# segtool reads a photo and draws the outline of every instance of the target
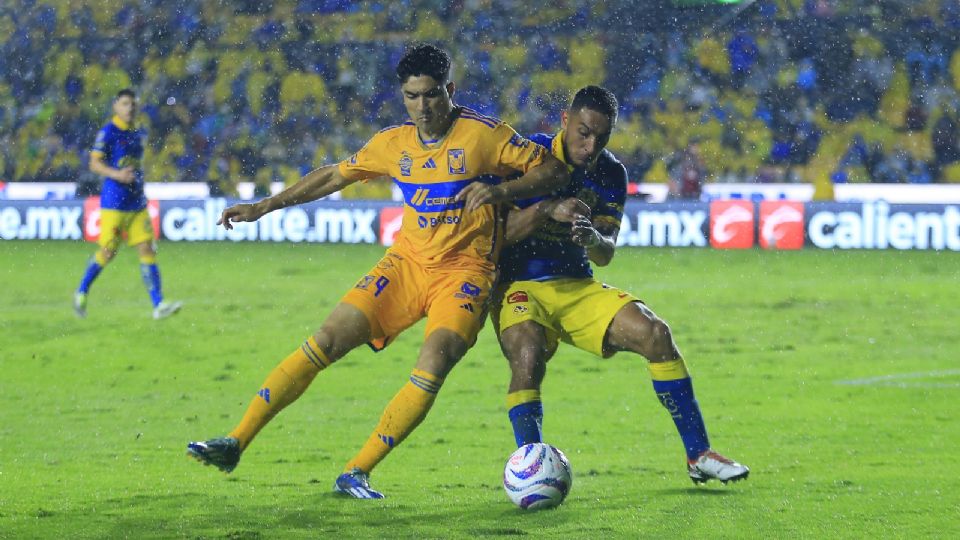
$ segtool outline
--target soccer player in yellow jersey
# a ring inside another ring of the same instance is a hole
[[[260,429],[281,410],[299,397],[319,372],[364,342],[382,347],[402,331],[426,316],[425,338],[409,381],[388,405],[373,433],[335,482],[334,490],[356,498],[383,498],[383,494],[370,488],[368,477],[373,468],[423,421],[450,370],[473,344],[485,318],[485,306],[496,276],[496,264],[503,241],[502,202],[548,193],[563,187],[570,180],[566,166],[542,147],[523,138],[505,123],[453,104],[454,83],[449,81],[450,58],[444,50],[425,44],[409,50],[396,66],[403,102],[412,121],[382,130],[348,160],[312,171],[292,187],[256,203],[233,206],[224,211],[220,222],[229,229],[234,222],[253,222],[268,212],[324,197],[360,180],[390,175],[403,192],[405,205],[400,237],[380,261],[349,290],[317,331],[270,373],[237,426],[225,437],[188,444],[188,454],[229,473]]]
[[[624,166],[605,147],[616,121],[618,105],[613,93],[599,86],[587,86],[578,91],[568,109],[562,113],[562,130],[557,134],[534,134],[530,139],[548,148],[571,167],[571,183],[549,197],[537,197],[518,201],[519,210],[510,213],[507,226],[507,246],[501,261],[502,299],[492,312],[503,352],[509,361],[512,373],[507,402],[517,446],[542,442],[543,410],[540,391],[549,361],[561,340],[605,359],[622,350],[646,357],[655,393],[673,419],[686,451],[688,476],[697,484],[713,479],[728,482],[747,478],[750,469],[715,452],[711,447],[689,373],[668,325],[640,300],[628,292],[594,280],[590,263],[605,267],[613,258],[626,196],[627,178]]]

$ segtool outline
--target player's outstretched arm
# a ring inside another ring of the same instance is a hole
[[[229,207],[224,210],[217,224],[222,225],[228,230],[233,228],[231,223],[255,221],[267,213],[280,209],[316,200],[341,190],[356,181],[348,179],[341,174],[337,165],[333,164],[313,170],[296,183],[277,194],[252,204],[240,204]]]
[[[541,164],[528,170],[525,174],[518,179],[493,186],[480,182],[475,182],[465,187],[457,196],[457,200],[466,201],[465,208],[468,212],[474,210],[485,204],[519,200],[550,193],[563,188],[569,183],[570,174],[566,165],[548,153]]]
[[[582,201],[574,197],[563,199],[546,199],[538,202],[526,208],[510,210],[507,220],[505,239],[506,245],[511,245],[526,238],[535,231],[545,222],[549,219],[560,222],[573,223],[577,218],[590,218],[590,208]]]

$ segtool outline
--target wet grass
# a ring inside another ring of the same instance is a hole
[[[498,479],[513,442],[503,400],[509,373],[489,328],[449,379],[426,423],[376,471],[373,484],[390,498],[375,502],[345,500],[329,494],[333,479],[363,441],[414,363],[423,326],[411,329],[380,355],[362,349],[320,376],[305,396],[266,428],[229,477],[185,458],[185,441],[220,434],[232,427],[267,372],[315,328],[338,299],[379,258],[381,247],[254,244],[163,244],[160,259],[168,297],[186,300],[184,312],[161,324],[152,321],[133,252],[125,251],[94,286],[86,321],[74,318],[68,303],[92,246],[73,243],[1,242],[0,264],[0,538],[74,537],[79,538],[555,537],[560,538],[639,537],[952,537],[958,532],[955,446],[960,437],[958,356],[960,352],[960,254],[923,252],[721,252],[705,250],[622,250],[599,278],[635,292],[670,323],[690,366],[714,446],[752,467],[752,478],[737,485],[694,487],[685,476],[681,446],[668,416],[657,403],[643,361],[623,354],[605,361],[565,347],[551,363],[544,391],[547,439],[568,453],[576,479],[568,502],[555,511],[526,515],[509,505]]]

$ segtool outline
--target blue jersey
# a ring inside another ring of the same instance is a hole
[[[519,281],[542,281],[560,278],[592,278],[592,271],[586,249],[572,242],[570,224],[548,220],[527,238],[504,249],[500,261],[501,278],[504,282]],[[563,189],[549,196],[562,198],[577,197],[591,208],[592,221],[596,224],[605,223],[618,228],[621,223],[627,188],[627,174],[625,168],[612,153],[604,149],[591,167],[573,167],[570,183]],[[531,140],[551,150],[561,161],[565,159],[561,132],[555,135],[541,134],[532,135]],[[538,197],[517,202],[519,208],[526,208],[547,197]]]
[[[130,166],[135,170],[135,181],[129,184],[124,184],[105,176],[101,193],[101,208],[125,211],[138,211],[144,209],[147,203],[144,193],[144,183],[141,162],[143,154],[143,132],[128,125],[116,116],[110,122],[100,129],[91,153],[99,156],[106,165],[120,169]]]

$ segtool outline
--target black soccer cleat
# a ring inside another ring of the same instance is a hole
[[[234,470],[239,461],[241,452],[239,442],[236,438],[230,437],[224,437],[222,438],[217,438],[206,441],[190,442],[187,448],[187,455],[196,459],[206,465],[213,465],[223,472],[228,473]]]

